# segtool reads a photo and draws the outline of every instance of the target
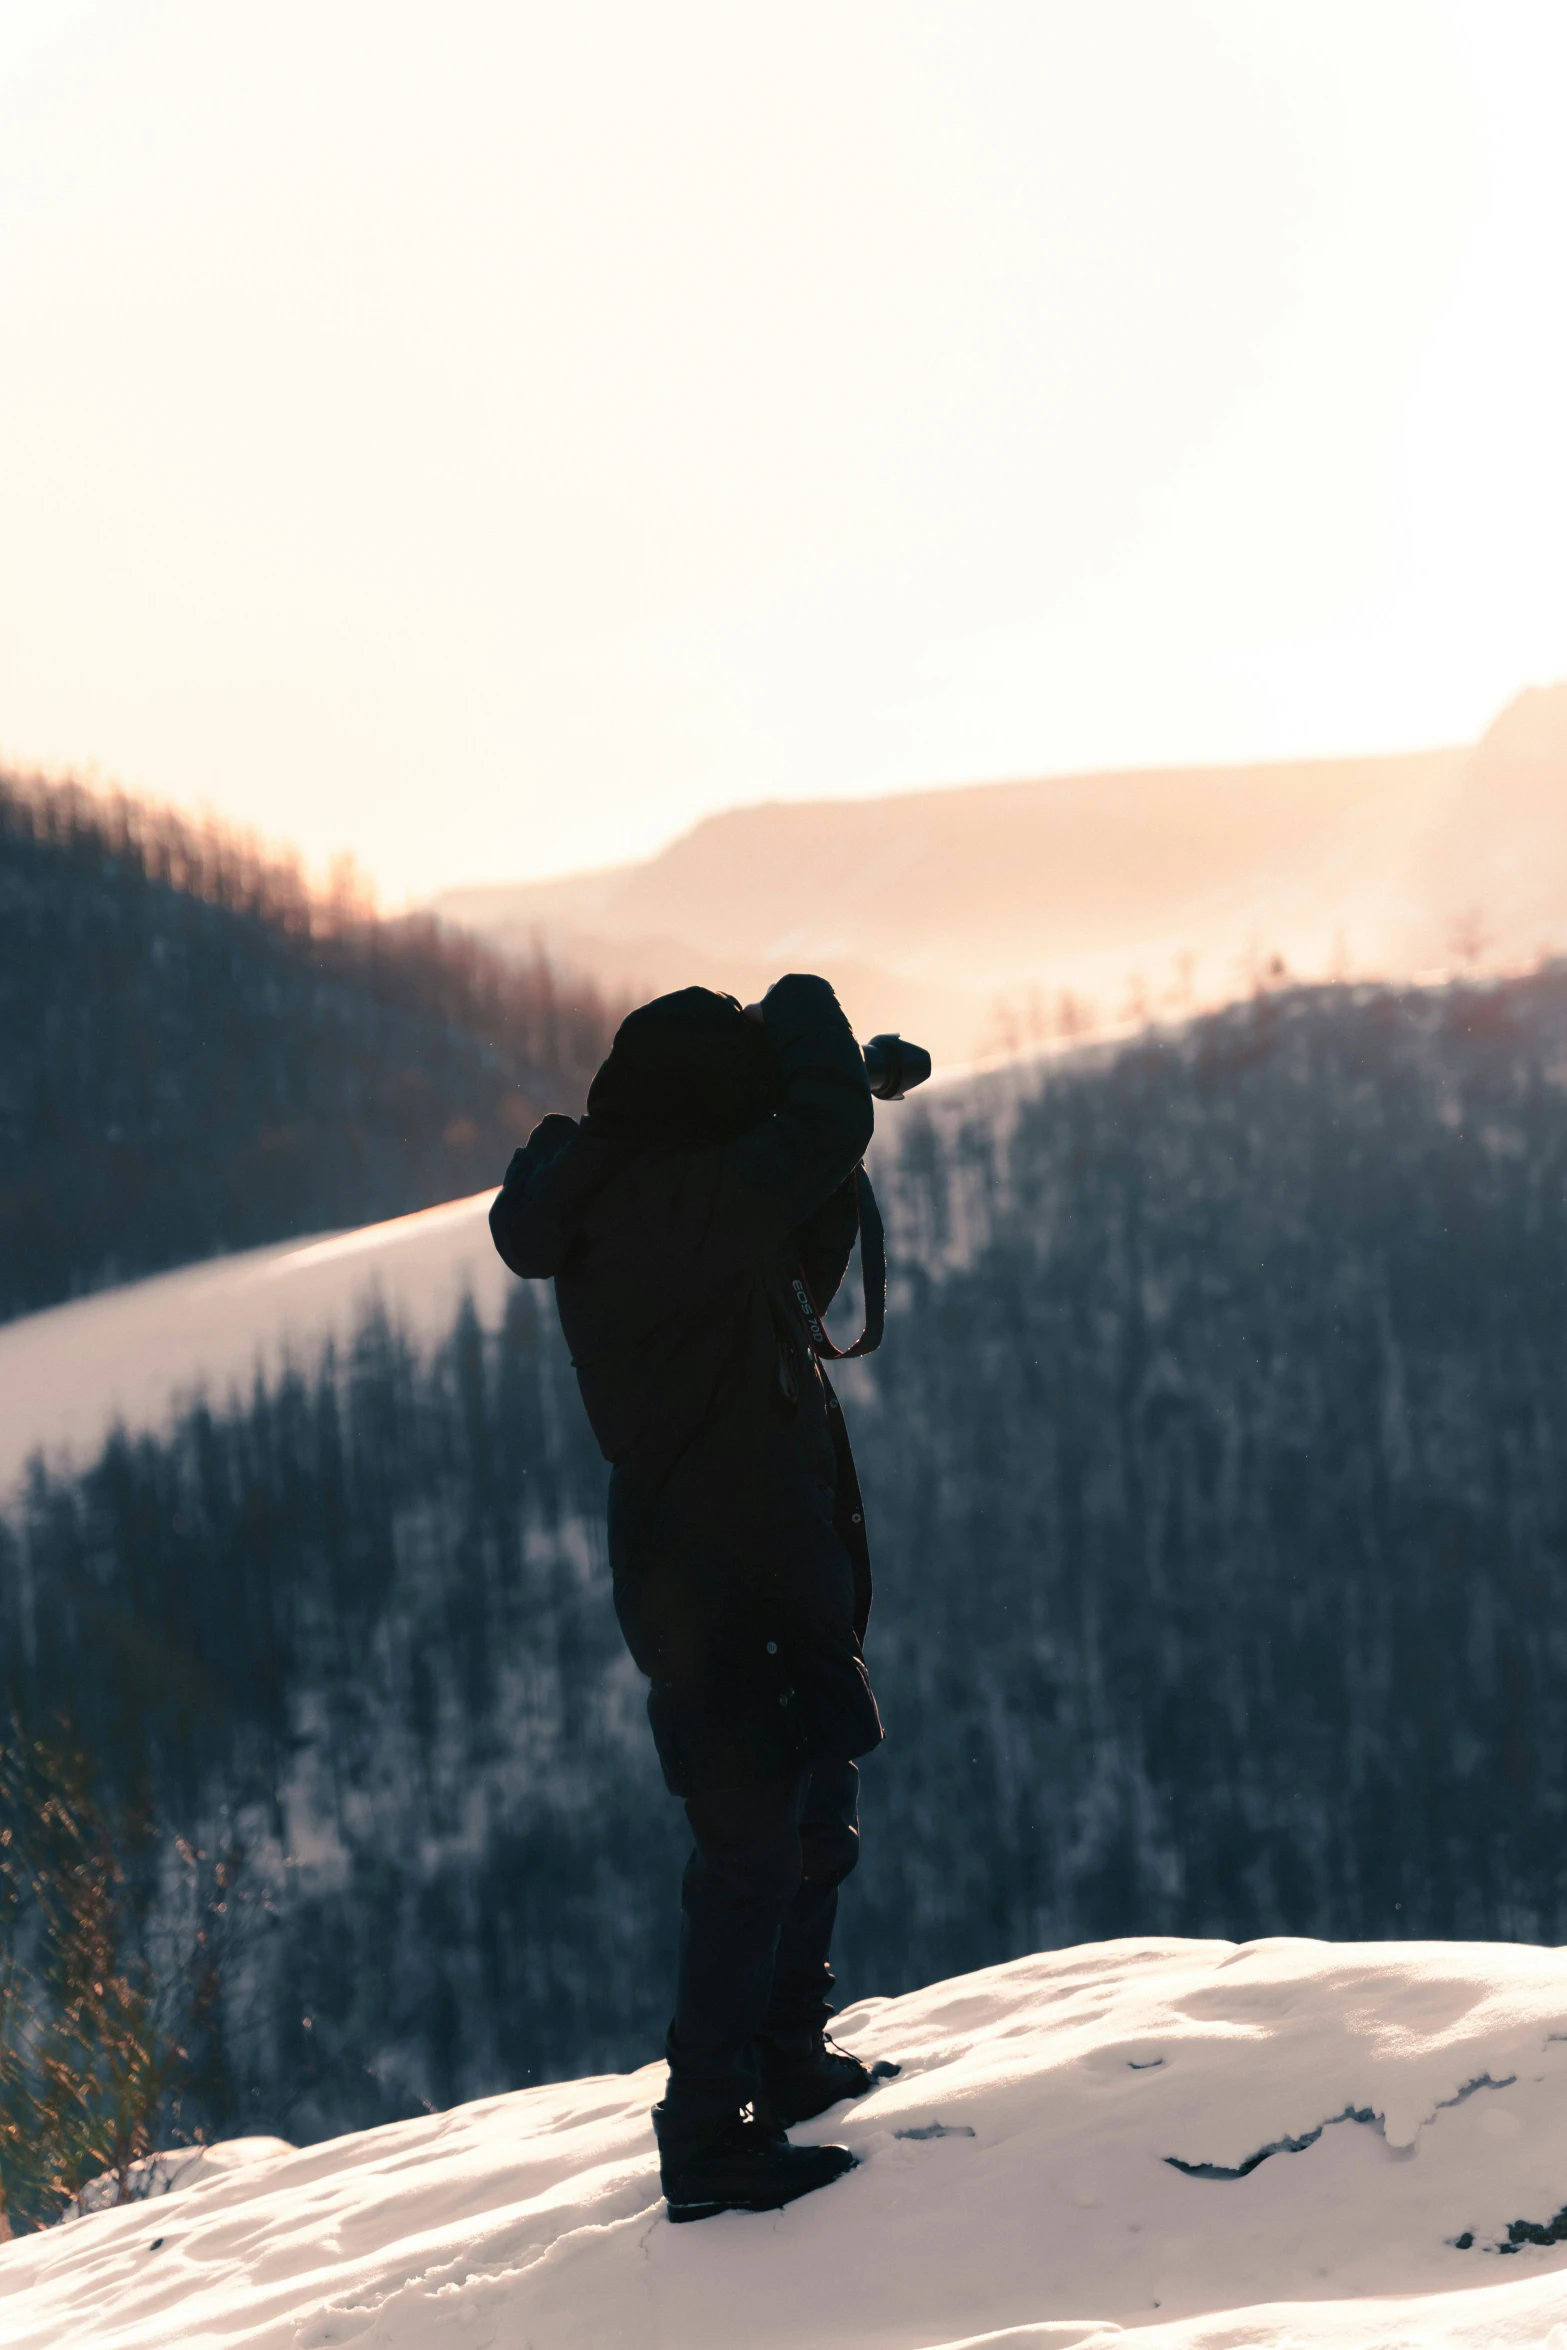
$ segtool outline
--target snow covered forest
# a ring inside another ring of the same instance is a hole
[[[1567,1939],[1560,1760],[1567,1729],[1567,967],[1483,988],[1285,990],[1126,1047],[972,1081],[887,1117],[873,1159],[894,1257],[886,1347],[846,1380],[879,1577],[869,1648],[890,1742],[864,1769],[865,1856],[839,1928],[845,1994],[891,1993],[1025,1952],[1118,1934]],[[80,1475],[38,1469],[0,1541],[0,1640],[12,1696],[38,1717],[66,1705],[113,1785],[150,1791],[164,1817],[242,1852],[213,2125],[311,2137],[504,2088],[647,2060],[664,2026],[683,1822],[662,1786],[610,1606],[600,1527],[604,1470],[585,1429],[546,1291],[517,1285],[497,1326],[467,1308],[433,1351],[379,1313],[333,1351],[227,1405],[192,1406],[170,1434],[117,1439]]]

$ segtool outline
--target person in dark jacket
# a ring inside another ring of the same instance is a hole
[[[855,1171],[872,1135],[873,1107],[862,1054],[827,982],[790,975],[753,1008],[695,987],[656,1000],[626,1018],[590,1090],[583,1122],[547,1116],[514,1158],[490,1215],[496,1248],[517,1275],[551,1278],[584,1402],[610,1471],[607,1527],[616,1611],[633,1658],[650,1683],[648,1711],[666,1782],[684,1800],[696,1844],[683,1881],[681,1939],[666,2096],[653,2113],[671,2218],[780,2205],[852,2166],[846,2148],[790,2146],[785,2129],[873,2086],[873,2074],[825,2039],[833,1982],[828,1955],[839,1886],[858,1858],[856,1761],[883,1737],[861,1650],[872,1593],[862,1503],[841,1411],[813,1346],[809,1313],[824,1310],[843,1279],[857,1232]]]

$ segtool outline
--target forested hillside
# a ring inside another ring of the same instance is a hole
[[[875,1148],[895,1267],[885,1350],[846,1379],[879,1580],[868,1649],[890,1736],[864,1769],[865,1860],[841,1913],[845,1990],[889,1992],[1038,1947],[1127,1932],[1567,1938],[1567,968],[1486,989],[1289,991],[1105,1055],[910,1103]],[[467,1314],[433,1355],[374,1320],[333,1356],[224,1412],[191,1412],[169,1440],[121,1440],[78,1482],[39,1474],[0,1554],[0,1652],[29,1711],[72,1705],[114,1784],[150,1783],[166,1815],[248,1854],[226,2017],[232,2108],[300,2137],[508,2084],[648,2058],[664,2029],[681,1839],[613,1624],[599,1518],[603,1485],[544,1291],[518,1285],[498,1330]]]
[[[492,1183],[540,1109],[575,1104],[606,1046],[611,1019],[590,986],[563,987],[541,960],[521,966],[428,919],[380,921],[345,897],[313,898],[297,874],[230,836],[124,799],[0,777],[0,1318],[209,1252],[409,1211]]]

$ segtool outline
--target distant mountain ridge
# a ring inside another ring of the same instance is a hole
[[[751,992],[791,965],[825,970],[861,1029],[898,1025],[959,1060],[1060,1027],[1065,992],[1092,1025],[1229,999],[1276,956],[1298,975],[1362,972],[1396,976],[1490,952],[1509,961],[1567,938],[1567,685],[1525,693],[1476,746],[1379,757],[1061,777],[839,802],[766,803],[709,817],[651,859],[541,883],[447,890],[434,908],[512,950],[540,945],[630,992],[698,982]]]

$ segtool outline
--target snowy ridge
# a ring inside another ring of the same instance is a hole
[[[182,1401],[201,1391],[218,1403],[289,1361],[311,1363],[333,1336],[346,1335],[367,1303],[377,1298],[405,1329],[432,1339],[445,1336],[466,1290],[487,1320],[498,1318],[511,1277],[494,1253],[487,1226],[488,1192],[349,1232],[281,1243],[204,1262],[77,1300],[0,1326],[0,1503],[13,1490],[32,1453],[84,1466],[117,1421],[133,1432],[162,1428]]]
[[[214,1258],[0,1324],[0,1509],[15,1493],[30,1455],[40,1450],[53,1465],[85,1467],[116,1423],[133,1433],[162,1431],[184,1403],[201,1393],[218,1406],[289,1362],[312,1368],[327,1342],[346,1339],[373,1300],[408,1334],[432,1344],[448,1336],[462,1296],[469,1293],[486,1327],[499,1322],[513,1279],[496,1255],[487,1228],[492,1190],[345,1233],[314,1236]],[[999,1127],[1044,1077],[1032,1061],[981,1073],[963,1072],[919,1099],[944,1135],[977,1112]],[[909,1124],[903,1111],[883,1112],[875,1163],[894,1164]],[[990,1179],[988,1160],[974,1179]]]
[[[1537,2241],[1567,2199],[1567,1962],[1554,1950],[1507,1944],[1338,1945],[1277,1939],[1256,1943],[1122,1941],[1036,1956],[846,2013],[841,2035],[865,2054],[902,2060],[903,2076],[797,2135],[843,2140],[861,2159],[851,2177],[783,2212],[671,2229],[659,2200],[648,2114],[662,2068],[524,2091],[295,2152],[259,2145],[184,2173],[173,2197],[94,2214],[0,2249],[0,2335],[12,2349],[215,2350],[219,2343],[263,2350],[419,2350],[447,2343],[525,2350],[972,2350],[1100,2350],[1130,2340],[1149,2350],[1563,2350],[1567,2336],[1567,2243]]]

